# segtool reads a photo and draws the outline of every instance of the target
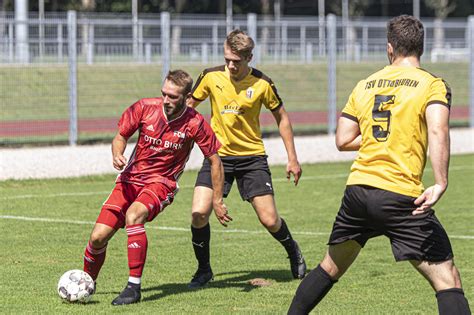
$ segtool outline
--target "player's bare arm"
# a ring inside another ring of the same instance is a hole
[[[213,206],[215,214],[218,220],[223,226],[227,227],[227,222],[232,221],[232,218],[228,215],[228,211],[227,207],[224,203],[223,198],[224,174],[224,169],[220,158],[216,153],[208,158],[211,168],[211,177],[213,188]]]
[[[284,143],[288,158],[287,168],[286,170],[288,181],[293,173],[294,179],[294,184],[297,185],[302,174],[302,169],[298,161],[294,141],[294,137],[291,123],[288,114],[282,105],[272,112],[279,128],[280,135]]]
[[[442,104],[432,104],[427,107],[425,114],[427,122],[428,132],[428,142],[429,152],[435,180],[435,184],[427,188],[414,202],[419,207],[413,211],[414,215],[423,213],[431,208],[441,197],[446,190],[448,185],[448,173],[450,154],[449,119],[449,108]]]
[[[112,142],[113,167],[118,170],[122,170],[127,163],[127,159],[123,154],[125,150],[127,143],[128,139],[124,137],[119,133],[117,133]]]
[[[355,151],[359,150],[361,142],[361,137],[360,128],[358,122],[352,120],[345,117],[340,117],[338,121],[336,132],[336,146],[339,151]]]
[[[188,97],[186,101],[186,105],[193,108],[196,108],[201,102],[197,100],[192,97]]]

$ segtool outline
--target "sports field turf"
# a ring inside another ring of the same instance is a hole
[[[110,65],[78,65],[78,119],[90,118],[119,117],[125,108],[140,98],[160,96],[161,67],[157,65],[114,64]],[[0,121],[69,119],[69,101],[68,68],[63,65],[47,66],[11,67],[0,67],[0,102],[2,111]],[[328,102],[327,87],[327,64],[322,62],[313,64],[269,65],[256,67],[273,79],[288,111],[326,111]],[[443,78],[451,85],[453,92],[453,106],[467,106],[469,102],[468,63],[427,63],[424,68]],[[342,109],[351,91],[358,81],[385,66],[384,62],[367,62],[352,64],[340,62],[337,66],[337,109]],[[172,69],[181,68],[189,72],[195,80],[203,69],[212,65],[203,66],[187,65],[173,65]],[[198,109],[203,113],[210,113],[209,106],[203,105]]]
[[[113,186],[114,175],[55,180],[0,181],[0,225],[2,232],[0,251],[0,271],[2,278],[0,285],[0,313],[85,314],[133,313],[138,314],[211,314],[248,313],[284,314],[300,281],[292,279],[284,250],[260,225],[249,204],[242,202],[235,186],[227,202],[234,220],[226,230],[212,217],[212,260],[215,279],[205,290],[189,291],[186,286],[195,270],[195,264],[189,229],[192,186],[197,172],[186,172],[180,181],[181,189],[174,203],[147,226],[149,245],[148,258],[144,273],[142,303],[123,307],[112,307],[109,302],[121,291],[127,280],[126,235],[120,230],[108,246],[107,259],[98,281],[98,290],[90,305],[74,305],[61,302],[56,292],[57,281],[64,271],[82,267],[82,254],[94,221],[101,205]],[[407,263],[394,263],[388,239],[381,237],[369,241],[350,271],[339,281],[314,313],[331,314],[437,314],[436,299],[428,283]],[[325,245],[341,198],[350,164],[346,163],[303,165],[304,174],[299,186],[295,188],[286,181],[283,167],[272,167],[278,208],[300,244],[309,266],[313,269],[325,252]],[[474,208],[474,155],[452,157],[449,189],[437,207],[437,214],[450,236],[467,296],[473,309],[474,293]],[[263,278],[272,282],[268,287],[253,287],[247,282],[255,278]],[[424,180],[427,185],[433,183],[433,173],[428,165]]]

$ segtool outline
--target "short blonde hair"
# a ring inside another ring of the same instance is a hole
[[[183,94],[186,96],[190,92],[192,88],[193,80],[191,76],[186,72],[182,70],[178,69],[176,70],[169,71],[166,77],[166,80],[170,81],[177,86],[181,86],[183,90]]]
[[[252,38],[240,29],[236,29],[229,33],[225,41],[225,45],[230,48],[233,53],[237,54],[242,57],[247,58],[251,55],[254,48],[255,44]]]

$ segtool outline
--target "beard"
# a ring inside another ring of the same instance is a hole
[[[167,115],[169,119],[170,117],[172,118],[180,113],[186,105],[185,102],[184,98],[180,103],[178,103],[173,107],[165,105],[164,106],[166,115]]]

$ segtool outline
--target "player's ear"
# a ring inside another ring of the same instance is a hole
[[[184,97],[185,104],[188,106],[192,105],[191,104],[192,97],[190,96],[192,95],[190,91],[189,93],[187,93]]]
[[[389,43],[387,43],[387,57],[389,61],[390,64],[394,63],[393,62],[394,56],[394,51],[393,46]]]
[[[387,53],[393,55],[393,46],[389,43],[387,43]]]
[[[252,60],[253,56],[252,52],[248,57],[247,61],[250,62]]]

